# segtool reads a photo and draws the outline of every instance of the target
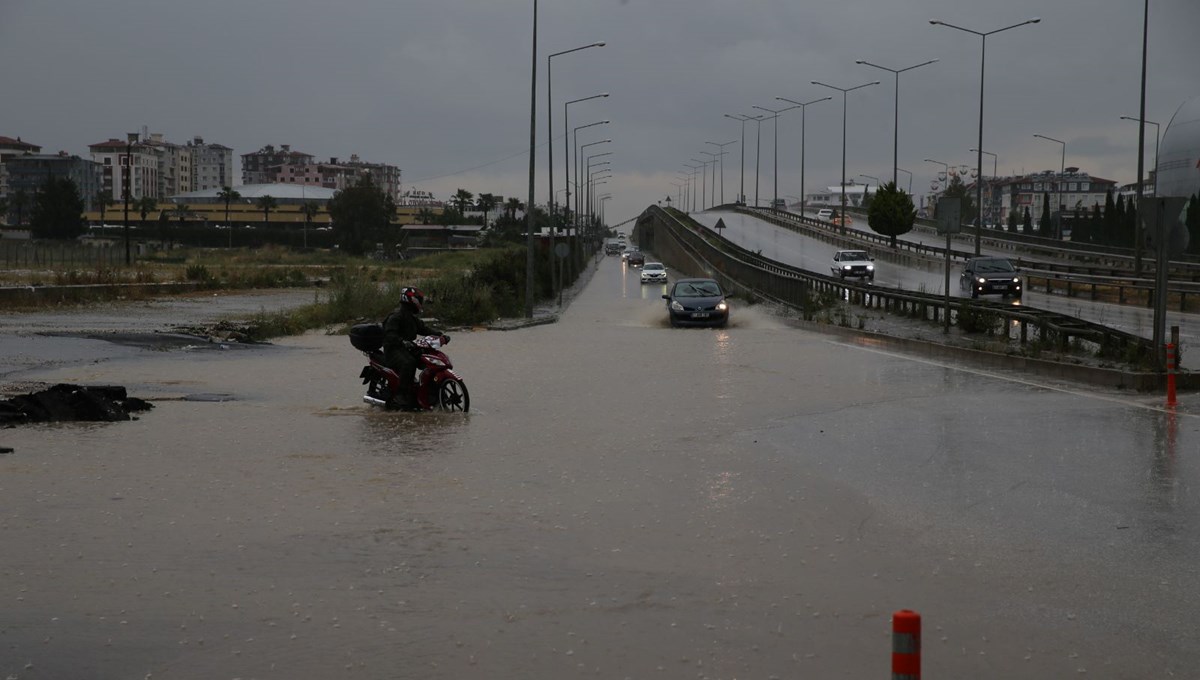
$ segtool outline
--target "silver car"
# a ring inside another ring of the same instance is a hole
[[[652,283],[667,283],[667,273],[663,264],[658,262],[646,262],[643,266],[640,279],[642,284]]]

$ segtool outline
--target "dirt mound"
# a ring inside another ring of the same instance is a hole
[[[67,384],[57,384],[47,389],[18,396],[0,402],[0,427],[37,422],[83,421],[120,421],[133,419],[130,413],[152,409],[153,405],[146,401],[128,396],[125,388],[121,386],[82,386]]]

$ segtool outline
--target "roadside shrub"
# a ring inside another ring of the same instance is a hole
[[[213,281],[213,276],[205,265],[201,264],[193,264],[187,266],[185,272],[185,280],[205,283]]]
[[[973,305],[963,304],[957,315],[956,324],[964,333],[984,333],[991,334],[995,333],[1004,320],[994,312]]]

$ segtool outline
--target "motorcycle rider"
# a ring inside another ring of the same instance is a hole
[[[387,365],[398,373],[400,380],[400,392],[397,396],[401,408],[411,410],[419,408],[416,391],[415,375],[418,364],[419,350],[413,342],[418,335],[441,335],[443,345],[449,341],[449,336],[426,325],[419,317],[423,310],[425,295],[416,287],[405,287],[401,292],[399,304],[384,321],[384,358]]]

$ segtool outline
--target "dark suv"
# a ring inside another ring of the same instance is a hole
[[[1019,299],[1022,295],[1022,281],[1018,274],[1019,270],[1006,258],[996,257],[980,257],[966,260],[960,279],[960,288],[964,293],[969,291],[972,298],[976,298],[982,294],[1000,294],[1004,297],[1011,296]]]
[[[644,265],[645,261],[645,257],[643,253],[637,250],[630,252],[627,258],[627,264],[631,267],[640,267]]]

